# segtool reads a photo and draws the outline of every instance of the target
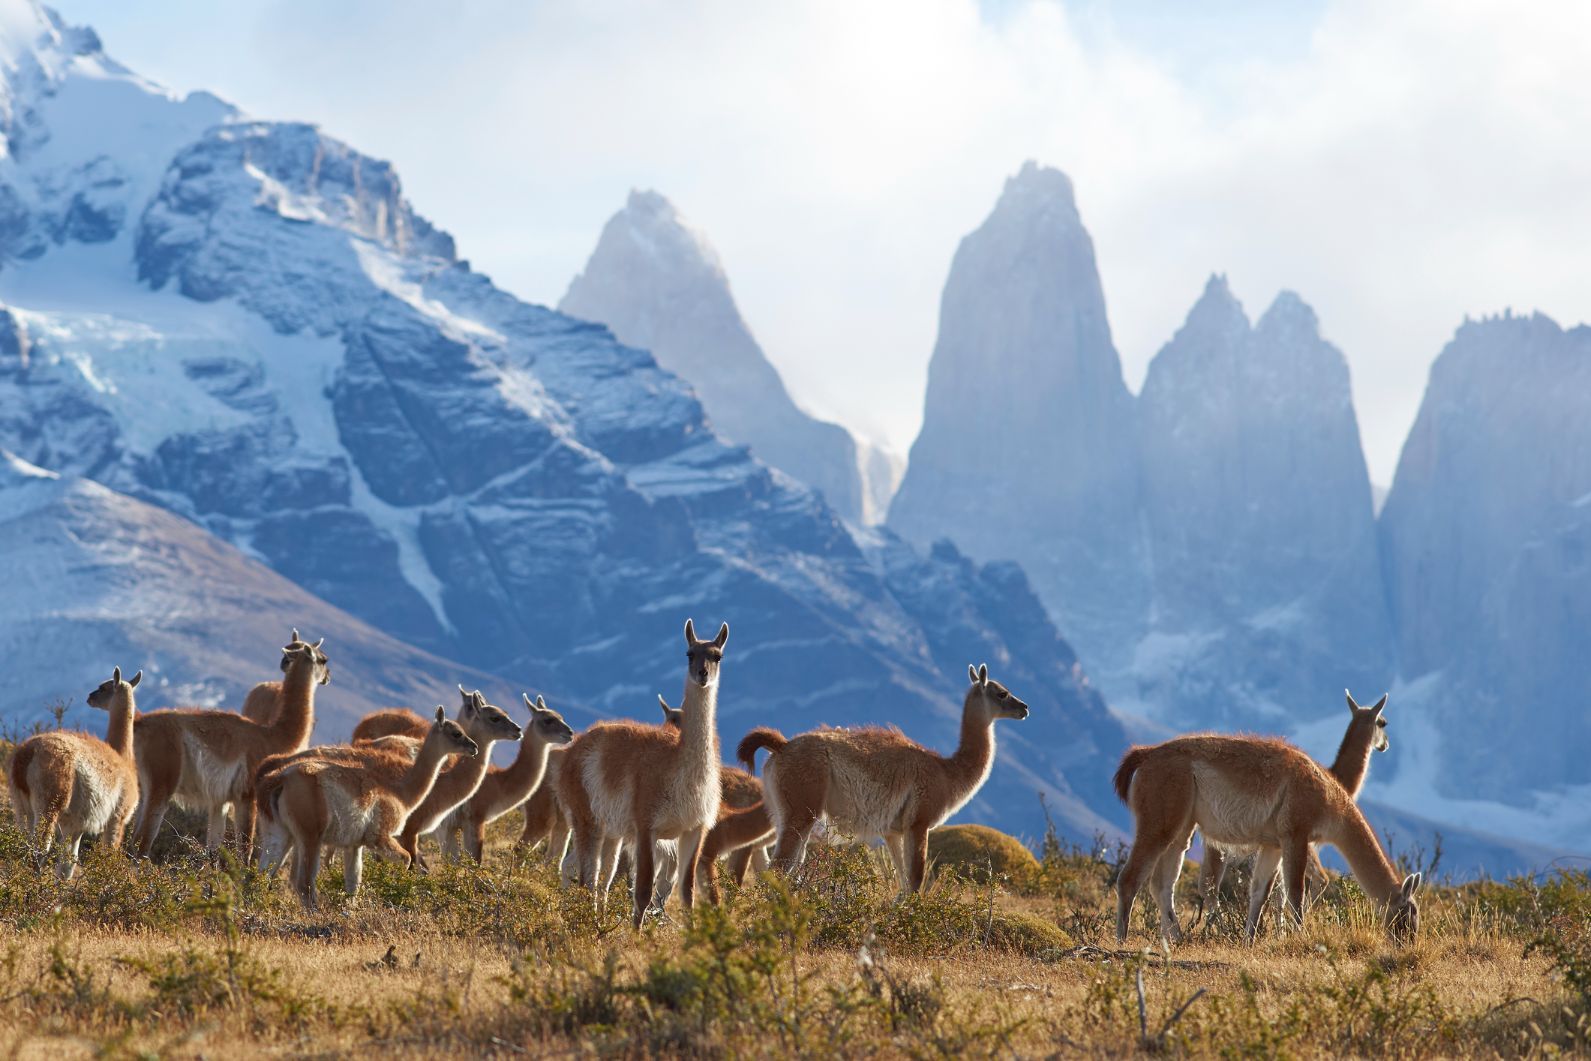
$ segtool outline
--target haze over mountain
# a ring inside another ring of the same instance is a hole
[[[1014,566],[974,564],[948,545],[921,553],[886,531],[851,530],[820,496],[718,436],[691,387],[603,327],[518,301],[469,269],[447,236],[409,206],[394,169],[304,124],[249,121],[212,96],[176,100],[109,60],[94,36],[29,3],[6,0],[2,33],[5,156],[0,161],[0,305],[0,445],[68,480],[86,479],[190,521],[149,541],[188,540],[203,529],[308,591],[261,610],[260,678],[270,677],[280,633],[306,609],[339,607],[392,638],[593,710],[653,718],[653,693],[680,681],[680,623],[732,622],[721,717],[727,739],[753,724],[892,723],[941,749],[955,744],[967,662],[984,662],[1035,709],[1031,721],[1003,727],[999,764],[967,816],[1037,834],[1040,790],[1073,837],[1125,821],[1100,768],[1126,738]],[[114,638],[55,636],[44,650],[70,695],[84,670],[140,665],[134,627]],[[204,633],[230,653],[230,634],[195,629],[189,656],[150,642],[169,683],[223,694],[236,670],[211,658]],[[199,564],[186,584],[199,600],[217,596],[199,583],[231,576]],[[43,616],[47,602],[32,597],[7,622]],[[39,546],[70,562],[70,534]],[[101,643],[115,648],[118,660],[78,659]]]
[[[862,482],[863,469],[854,440],[843,427],[813,418],[795,405],[773,365],[766,358],[736,306],[724,268],[704,236],[690,227],[668,200],[654,191],[633,191],[624,207],[608,221],[584,270],[574,278],[558,307],[560,312],[606,324],[621,342],[649,350],[663,367],[692,382],[715,429],[728,440],[747,444],[762,461],[817,489],[840,515],[856,522],[871,514],[871,495]]]

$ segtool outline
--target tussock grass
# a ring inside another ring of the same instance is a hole
[[[338,867],[322,874],[323,912],[306,918],[286,887],[228,859],[210,860],[178,835],[162,839],[163,861],[138,865],[119,852],[91,848],[77,879],[63,884],[35,859],[7,809],[0,808],[0,1052],[21,1056],[334,1054],[432,1056],[528,1054],[945,1057],[1165,1054],[1241,1056],[1433,1056],[1591,1053],[1591,877],[1571,870],[1546,879],[1439,885],[1424,894],[1422,936],[1413,946],[1392,946],[1352,880],[1334,881],[1299,931],[1269,930],[1250,948],[1224,913],[1191,928],[1189,943],[1169,951],[1153,942],[1149,904],[1140,904],[1130,947],[1115,947],[1111,885],[1122,852],[1067,848],[1050,835],[1032,865],[1015,858],[994,872],[943,857],[923,894],[899,900],[885,857],[863,848],[820,845],[792,880],[772,875],[727,889],[724,904],[631,931],[623,898],[599,914],[583,893],[561,887],[542,857],[513,850],[510,823],[493,833],[485,868],[433,861],[429,876],[369,860],[363,894],[352,904],[342,899]],[[1194,911],[1190,875],[1182,908]]]

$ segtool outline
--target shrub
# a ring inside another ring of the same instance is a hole
[[[937,869],[952,871],[962,878],[979,883],[1007,882],[1016,889],[1027,890],[1037,881],[1041,869],[1038,860],[1028,848],[1014,837],[989,827],[980,825],[956,825],[939,828],[929,834],[928,857]]]

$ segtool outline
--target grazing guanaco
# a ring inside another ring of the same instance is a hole
[[[531,714],[531,721],[514,762],[507,767],[490,769],[473,795],[443,818],[439,834],[444,854],[457,858],[460,832],[464,848],[477,864],[482,861],[486,828],[491,822],[515,809],[542,785],[551,748],[567,745],[574,737],[573,731],[559,713],[550,709],[539,694],[533,702],[527,694],[521,694]]]
[[[1342,785],[1301,750],[1281,740],[1246,736],[1193,735],[1127,751],[1114,777],[1114,789],[1135,815],[1135,836],[1131,851],[1118,879],[1117,940],[1125,942],[1133,900],[1147,878],[1160,909],[1160,933],[1174,943],[1183,937],[1174,910],[1175,884],[1195,827],[1217,844],[1257,847],[1261,850],[1253,873],[1256,886],[1266,892],[1279,860],[1283,869],[1287,910],[1294,921],[1302,921],[1304,874],[1311,843],[1331,843],[1343,854],[1360,886],[1383,909],[1385,926],[1395,938],[1411,937],[1418,931],[1419,911],[1415,896],[1422,879],[1418,872],[1400,880],[1366,820]],[[1251,916],[1250,939],[1257,917]]]
[[[74,875],[83,835],[98,835],[112,851],[120,847],[123,833],[137,806],[139,789],[134,756],[134,730],[137,713],[134,690],[141,681],[141,670],[125,682],[118,666],[109,680],[100,684],[87,696],[88,705],[110,714],[106,740],[81,732],[57,731],[38,734],[24,741],[13,754],[8,773],[11,800],[20,828],[38,840],[41,854],[47,854],[59,835],[58,872],[67,879]]]
[[[228,806],[236,807],[239,853],[246,859],[251,857],[255,828],[254,778],[260,763],[267,757],[304,748],[313,729],[315,688],[329,679],[328,659],[321,649],[324,639],[308,644],[297,638],[282,649],[285,669],[279,710],[268,724],[227,711],[183,708],[156,711],[139,717],[134,739],[142,800],[135,830],[138,855],[147,858],[170,802],[208,814],[207,848],[213,852],[223,841]]]
[[[970,686],[964,698],[959,746],[948,758],[911,740],[898,730],[869,727],[853,729],[824,728],[789,739],[765,726],[752,730],[740,743],[736,757],[753,769],[755,752],[764,747],[771,753],[764,769],[764,800],[777,836],[773,866],[788,872],[802,863],[811,831],[825,816],[842,832],[864,839],[884,837],[905,893],[920,891],[924,880],[929,832],[962,807],[982,787],[992,768],[995,752],[994,721],[1028,718],[1029,707],[1001,684],[989,678],[987,666],[969,667]]]
[[[1386,732],[1388,723],[1383,713],[1388,698],[1386,694],[1371,707],[1361,707],[1346,689],[1345,696],[1351,715],[1348,727],[1329,771],[1352,799],[1357,799],[1366,778],[1372,753],[1389,750],[1390,745]],[[1212,913],[1218,905],[1220,888],[1227,858],[1255,856],[1257,848],[1227,848],[1207,840],[1198,883],[1203,911]],[[1327,878],[1315,846],[1311,844],[1306,872],[1306,902],[1312,900],[1326,884]],[[1260,898],[1260,909],[1250,909],[1249,919],[1255,923],[1275,884],[1274,873]],[[1246,932],[1251,938],[1258,924],[1246,924]],[[1251,905],[1256,894],[1251,887]]]
[[[419,839],[436,829],[447,815],[474,795],[487,774],[491,747],[497,741],[519,741],[523,730],[500,708],[488,703],[481,691],[466,692],[461,685],[459,689],[463,699],[456,722],[479,746],[481,754],[461,760],[444,769],[423,801],[411,811],[397,839],[416,866],[427,868],[426,861],[419,851]]]
[[[435,718],[413,759],[394,751],[371,750],[351,761],[306,758],[292,763],[262,779],[261,799],[262,813],[282,826],[291,839],[294,854],[292,880],[304,909],[312,911],[317,907],[316,885],[324,847],[340,849],[344,854],[345,891],[351,896],[357,894],[362,874],[362,850],[367,847],[379,855],[409,864],[411,856],[395,839],[412,813],[432,791],[446,758],[461,755],[474,758],[483,754],[475,741],[438,706]]]
[[[278,680],[259,682],[246,695],[240,713],[258,723],[268,724],[275,718],[281,703],[282,682]],[[320,676],[320,684],[327,684],[330,680],[328,666]],[[279,666],[285,675],[289,663],[285,653]],[[290,641],[295,642],[300,640],[298,629],[292,628]],[[422,724],[421,735],[424,729]]]
[[[698,640],[690,619],[683,630],[687,646],[687,669],[680,730],[631,722],[602,722],[580,734],[570,746],[558,775],[558,800],[570,822],[580,885],[596,893],[604,852],[626,842],[634,852],[632,921],[638,929],[651,902],[656,840],[678,840],[677,888],[686,907],[692,907],[697,856],[703,837],[716,820],[721,797],[720,758],[716,714],[721,662],[729,631],[724,623],[713,640]]]

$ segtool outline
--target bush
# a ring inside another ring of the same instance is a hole
[[[928,855],[932,863],[940,870],[951,870],[964,879],[986,884],[991,881],[1008,882],[1015,888],[1024,890],[1031,887],[1039,875],[1040,864],[1031,851],[1016,838],[987,826],[977,825],[956,825],[939,828],[930,833]]]

